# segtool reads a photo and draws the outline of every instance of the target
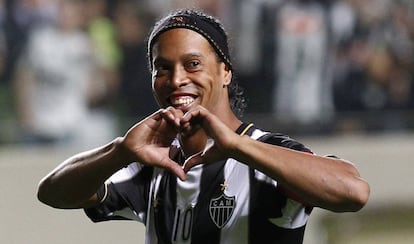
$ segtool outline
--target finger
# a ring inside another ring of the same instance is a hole
[[[186,136],[190,136],[196,131],[202,127],[203,117],[201,110],[205,108],[199,106],[195,107],[197,108],[191,110],[184,114],[180,121],[181,135],[185,137]]]
[[[183,112],[172,107],[167,107],[169,108],[163,109],[160,111],[160,115],[167,121],[174,124],[177,127],[181,126],[180,125],[180,120],[183,116]]]
[[[164,168],[165,168],[171,172],[179,178],[180,180],[185,181],[186,179],[186,173],[183,168],[179,164],[174,161],[169,159],[164,166]]]
[[[175,164],[176,165],[175,167],[171,169],[171,172],[178,177],[181,181],[185,181],[186,179],[186,173],[182,167],[176,163]]]
[[[191,130],[190,131],[198,127],[202,127],[209,136],[214,138],[218,132],[215,130],[219,129],[218,125],[222,124],[222,123],[216,116],[200,105],[193,110],[188,111],[183,117],[180,122],[181,126],[189,124],[191,128]]]
[[[165,120],[171,123],[171,122],[175,124],[175,122],[173,122],[177,119],[176,118],[174,114],[171,110],[167,109],[162,109],[160,112],[160,116]]]
[[[200,105],[185,113],[181,119],[181,123],[183,124],[191,122],[194,123],[195,120],[200,120],[202,116],[202,110],[206,110],[201,106]]]
[[[193,134],[201,127],[199,124],[195,124],[188,122],[184,123],[180,123],[180,136],[185,137],[191,136]]]

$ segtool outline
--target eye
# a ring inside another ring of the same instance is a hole
[[[169,67],[167,65],[161,64],[155,64],[154,66],[153,75],[156,77],[158,77],[168,74],[169,70]]]
[[[198,60],[190,60],[192,61],[188,61],[186,64],[186,68],[190,70],[195,70],[200,67],[201,62]]]

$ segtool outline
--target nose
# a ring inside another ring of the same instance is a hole
[[[178,66],[175,66],[172,73],[171,72],[170,82],[171,80],[171,85],[175,87],[180,87],[185,86],[188,82],[188,78],[187,78],[185,69],[183,67],[176,65]]]

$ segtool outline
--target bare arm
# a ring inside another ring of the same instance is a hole
[[[123,156],[120,149],[122,138],[117,138],[106,146],[78,154],[66,160],[41,180],[38,187],[38,199],[42,202],[53,207],[60,208],[80,208],[95,206],[99,201],[96,193],[98,188],[103,184],[106,179],[119,169],[123,167],[128,161]]]
[[[158,111],[135,125],[128,131],[124,137],[117,138],[105,146],[73,156],[62,163],[40,181],[38,188],[38,197],[41,202],[56,208],[82,208],[94,206],[99,202],[96,192],[106,179],[118,170],[132,162],[138,162],[149,165],[166,168],[184,180],[185,176],[183,169],[176,163],[169,158],[169,148],[177,133],[174,123],[178,123],[175,116],[182,116],[179,111],[168,109]]]
[[[197,121],[210,137],[214,139],[214,146],[208,150],[205,154],[198,154],[187,161],[184,170],[187,171],[196,164],[212,162],[220,158],[233,158],[261,171],[271,177],[305,202],[311,205],[338,212],[352,211],[356,211],[360,209],[366,204],[369,194],[369,185],[360,176],[353,164],[342,160],[325,157],[322,157],[256,141],[247,136],[240,136],[224,124],[215,116],[203,108],[199,108],[186,114],[182,120],[184,131],[191,131],[193,121]]]
[[[362,179],[353,164],[339,159],[318,156],[260,142],[253,140],[246,136],[241,138],[232,152],[233,157],[265,173],[276,180],[285,187],[310,205],[319,207],[338,212],[351,211],[357,211],[365,205],[368,199],[369,193],[369,187],[366,181]]]

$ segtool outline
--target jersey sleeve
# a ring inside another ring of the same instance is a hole
[[[286,135],[278,133],[267,133],[257,139],[260,141],[274,145],[283,147],[302,152],[313,154],[311,150],[301,143],[293,139]],[[312,206],[311,206],[300,198],[300,197],[286,189],[283,185],[276,183],[278,191],[283,194],[291,200],[291,205],[292,205],[290,209],[294,209],[295,202],[296,202],[305,207],[305,212],[309,214],[312,210]]]
[[[258,138],[258,140],[267,143],[295,150],[305,152],[312,153],[312,151],[304,145],[301,143],[285,135],[278,133],[267,133],[262,136]]]
[[[153,170],[153,167],[147,167],[134,163],[122,169],[109,178],[103,186],[97,192],[99,199],[101,199],[100,204],[92,208],[84,209],[87,216],[94,222],[98,222],[110,220],[133,220],[145,223],[148,200],[148,193]]]

